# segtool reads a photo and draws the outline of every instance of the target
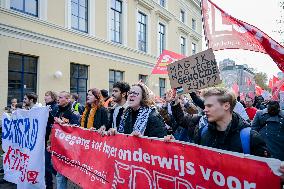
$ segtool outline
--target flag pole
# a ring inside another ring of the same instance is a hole
[[[207,37],[205,27],[204,17],[203,10],[203,0],[201,0],[200,3],[201,10],[202,22],[202,26],[204,33],[203,31],[205,38],[206,47],[209,48],[209,39]]]

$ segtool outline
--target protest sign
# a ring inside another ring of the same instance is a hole
[[[265,161],[268,159],[257,157],[260,160],[256,160],[251,156],[208,148],[188,143],[167,143],[157,139],[136,137],[120,134],[102,137],[96,132],[78,127],[62,126],[55,124],[52,130],[51,142],[52,158],[53,164],[56,170],[83,188],[118,189],[132,189],[136,188],[151,189],[214,189],[224,188],[237,189],[261,189],[274,188],[276,189],[280,187],[280,178],[274,174]],[[277,164],[278,169],[280,165],[280,161],[274,160]]]
[[[213,86],[221,83],[220,74],[218,68],[212,48],[184,59],[175,62],[167,66],[168,73],[172,89],[177,89],[177,93],[186,93],[194,91],[200,89]]]
[[[159,57],[157,63],[153,69],[152,72],[152,74],[168,74],[167,69],[167,65],[180,59],[185,58],[185,56],[180,54],[175,53],[167,50],[163,50],[162,54]]]
[[[4,179],[10,182],[17,184],[17,188],[36,188],[40,189],[45,188],[45,160],[44,156],[45,150],[45,139],[46,127],[49,114],[49,110],[48,107],[39,107],[37,108],[33,108],[30,110],[17,110],[11,115],[4,113],[2,117],[2,147],[4,152],[3,159]]]

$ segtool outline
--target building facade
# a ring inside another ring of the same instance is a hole
[[[39,96],[39,101],[43,102],[44,93],[49,90],[60,91],[69,91],[78,93],[81,97],[81,101],[84,102],[87,90],[94,87],[111,90],[112,84],[117,81],[123,80],[132,84],[140,79],[147,80],[147,84],[156,94],[163,95],[170,86],[167,75],[151,75],[151,71],[163,49],[184,54],[189,56],[202,50],[201,36],[202,30],[201,8],[198,0],[61,0],[0,0],[0,92],[0,106],[4,107],[8,105],[11,98],[16,97],[21,101],[25,92],[36,92]]]
[[[255,82],[254,77],[255,75],[252,69],[248,68],[247,64],[241,65],[236,65],[235,61],[228,59],[224,59],[223,61],[219,62],[220,74],[222,80],[226,88],[232,88],[236,83],[238,86],[240,94],[241,93],[255,92]]]

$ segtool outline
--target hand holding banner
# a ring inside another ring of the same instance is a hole
[[[213,86],[221,83],[219,71],[212,48],[184,59],[175,62],[167,66],[170,82],[172,89],[176,89],[178,93],[186,93],[194,91],[200,89]]]

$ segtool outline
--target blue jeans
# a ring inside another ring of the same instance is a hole
[[[57,185],[57,189],[67,189],[67,180],[68,180],[65,176],[61,175],[58,171],[57,173],[56,178]]]

